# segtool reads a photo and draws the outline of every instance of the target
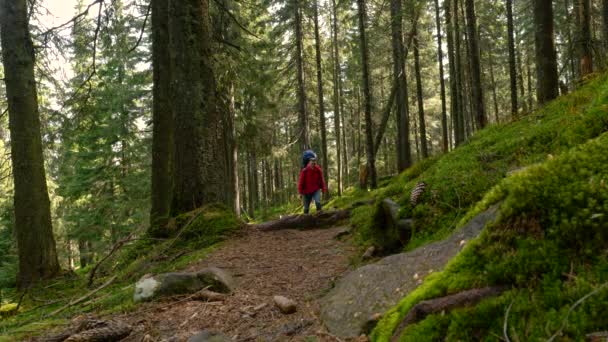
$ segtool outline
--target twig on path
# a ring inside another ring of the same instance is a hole
[[[108,286],[118,277],[116,275],[111,278],[104,284],[92,291],[91,291],[85,295],[74,301],[72,301],[64,306],[54,311],[45,317],[47,317],[47,318],[55,315],[72,306],[82,302],[99,291]]]

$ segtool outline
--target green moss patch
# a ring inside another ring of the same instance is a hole
[[[143,237],[120,250],[116,255],[109,259],[99,268],[93,285],[88,289],[87,284],[89,268],[70,273],[49,283],[42,284],[29,290],[23,298],[19,313],[0,320],[0,342],[4,339],[13,341],[27,338],[41,334],[65,324],[67,320],[75,314],[92,313],[99,315],[128,312],[137,307],[133,300],[134,283],[145,273],[158,273],[178,271],[204,258],[219,242],[239,230],[243,223],[228,209],[219,205],[210,205],[179,216],[173,220],[174,227],[171,238],[164,240],[154,240]],[[54,315],[49,315],[74,299],[82,297],[94,288],[99,287],[115,275],[118,276],[112,284],[81,303],[68,308]],[[19,298],[20,294],[16,293],[14,297]]]

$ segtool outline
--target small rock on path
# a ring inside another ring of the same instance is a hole
[[[142,304],[135,312],[126,314],[122,318],[133,325],[134,331],[125,341],[140,341],[146,334],[155,337],[157,341],[186,341],[191,336],[202,330],[218,332],[236,341],[304,340],[306,336],[316,336],[318,341],[331,340],[320,323],[317,299],[332,286],[333,282],[349,269],[349,259],[357,253],[350,242],[333,239],[345,227],[335,227],[326,229],[300,231],[294,230],[280,230],[269,232],[247,230],[240,236],[231,238],[198,264],[184,270],[192,272],[212,266],[226,270],[236,279],[237,287],[233,294],[223,302],[186,301],[178,303],[163,301]],[[297,312],[285,316],[273,303],[273,299],[276,295],[288,297],[298,303]],[[295,325],[299,329],[291,329]]]

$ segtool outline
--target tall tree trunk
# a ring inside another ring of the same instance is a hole
[[[333,71],[333,93],[334,121],[336,141],[337,181],[338,195],[341,196],[343,190],[342,169],[342,160],[346,163],[346,159],[343,159],[341,155],[340,136],[340,118],[344,113],[340,110],[342,109],[341,102],[342,92],[340,63],[338,41],[338,32],[337,9],[335,0],[332,0],[332,23],[331,27],[332,31],[333,46],[332,53],[334,70]]]
[[[343,171],[342,175],[344,176],[342,183],[346,183],[347,187],[350,181],[349,174],[348,161],[349,159],[347,147],[348,147],[347,142],[346,119],[345,115],[345,111],[341,108],[342,134],[342,156],[341,160],[343,161],[342,165],[343,167]]]
[[[459,115],[458,110],[459,106],[458,101],[457,76],[455,50],[454,36],[454,28],[452,14],[452,4],[451,0],[445,0],[444,4],[445,8],[446,28],[446,32],[448,51],[448,67],[449,75],[450,97],[450,107],[452,127],[454,138],[454,145],[456,146],[461,143],[458,128],[458,117]]]
[[[254,179],[253,153],[250,150],[247,160],[247,176],[248,194],[247,199],[248,197],[248,213],[249,217],[253,218],[255,217],[256,201],[256,197],[257,191]]]
[[[438,61],[439,69],[440,84],[441,106],[442,138],[442,142],[443,152],[447,153],[449,149],[448,128],[448,124],[446,110],[446,104],[445,83],[444,76],[443,59],[441,27],[440,12],[438,0],[435,0],[435,14],[437,34]]]
[[[554,43],[553,15],[552,0],[533,0],[533,6],[535,34],[536,67],[537,71],[537,93],[538,103],[542,105],[558,96],[558,86],[557,63],[556,53]]]
[[[368,174],[368,178],[371,182],[370,185],[373,189],[377,187],[377,179],[375,163],[372,128],[371,107],[371,90],[369,64],[369,54],[365,29],[366,23],[366,9],[364,0],[357,0],[359,25],[362,71],[362,75],[364,98],[365,122],[366,148]]]
[[[171,35],[172,47],[175,52],[175,63],[172,69],[172,98],[175,116],[175,168],[172,213],[177,214],[189,211],[208,203],[219,202],[230,205],[226,191],[226,164],[223,151],[223,119],[217,107],[215,81],[212,62],[211,35],[208,0],[188,0],[177,3],[172,1]]]
[[[602,29],[603,35],[604,55],[608,54],[608,0],[602,0],[602,17],[603,27]]]
[[[254,146],[251,153],[251,164],[252,168],[251,170],[252,174],[253,204],[253,211],[257,210],[260,206],[260,185],[258,175],[258,168],[259,164],[257,160],[257,153]]]
[[[426,134],[426,127],[424,109],[423,96],[421,74],[420,66],[419,49],[419,42],[417,30],[418,29],[414,28],[414,52],[415,68],[415,72],[417,95],[417,100],[419,121],[421,150],[421,155],[423,159],[428,157],[428,152]]]
[[[173,149],[174,117],[171,102],[170,86],[171,82],[171,67],[169,25],[169,0],[152,0],[152,55],[153,77],[153,127],[152,150],[151,209],[149,234],[155,237],[166,237],[168,233],[165,228],[170,215],[173,180],[172,160],[173,156]]]
[[[489,50],[488,53],[489,61],[489,65],[492,90],[493,101],[495,116],[496,123],[500,123],[499,116],[499,112],[497,98],[496,88],[496,84],[494,74],[493,56],[492,51]]]
[[[412,165],[409,138],[409,120],[407,92],[407,84],[405,64],[405,55],[403,42],[402,23],[402,0],[391,0],[391,27],[392,39],[393,61],[393,76],[396,89],[397,110],[396,114],[397,130],[397,167],[399,173]],[[390,107],[387,112],[390,113]]]
[[[481,78],[481,70],[479,46],[478,41],[476,17],[475,13],[474,0],[466,0],[465,4],[466,9],[467,25],[469,48],[469,52],[471,67],[472,91],[473,102],[472,113],[474,115],[478,130],[485,127],[487,123],[487,119],[485,111]]]
[[[357,127],[357,167],[358,169],[361,164],[362,152],[362,136],[361,129],[362,131],[361,110],[361,100],[360,87],[357,87],[357,91],[356,95],[357,99],[357,123],[356,121]]]
[[[522,63],[521,49],[517,49],[516,52],[516,61],[518,69],[518,75],[519,83],[518,81],[519,86],[520,96],[522,100],[521,102],[522,110],[525,113],[529,112],[528,111],[528,107],[527,102],[523,99],[525,98],[524,81],[524,73]],[[526,52],[527,56],[527,61],[529,61],[529,52]]]
[[[298,106],[300,126],[300,132],[299,137],[301,149],[304,150],[310,148],[308,116],[306,105],[307,101],[305,87],[304,62],[304,56],[302,22],[302,17],[301,0],[294,0],[294,22],[295,28],[296,50],[297,79],[298,83]]]
[[[11,136],[11,157],[14,182],[14,201],[15,229],[19,259],[17,282],[18,288],[26,288],[35,283],[55,276],[60,271],[52,228],[49,199],[45,175],[36,84],[34,73],[35,56],[28,25],[27,0],[0,0],[0,35],[9,117],[9,125]]]
[[[517,86],[516,75],[515,52],[514,32],[513,9],[512,11],[513,0],[506,0],[507,22],[508,43],[509,63],[510,90],[511,96],[511,114],[512,118],[517,117],[518,109]]]
[[[319,111],[322,157],[322,165],[324,177],[327,179],[329,178],[328,170],[327,139],[324,105],[324,97],[322,76],[321,53],[321,46],[319,31],[318,6],[318,0],[315,0],[314,6],[314,23],[315,45],[316,58],[317,78],[318,99],[319,105]]]
[[[593,72],[592,51],[591,22],[591,16],[590,12],[591,8],[590,0],[579,0],[580,22],[579,21],[580,31],[579,50],[580,68],[581,78]]]
[[[228,170],[230,174],[230,186],[229,190],[232,195],[232,207],[236,215],[240,217],[240,197],[239,188],[238,155],[238,148],[236,140],[236,129],[234,123],[236,112],[234,89],[234,84],[231,82],[230,89],[230,93],[229,114],[227,120],[227,137],[228,155],[229,161],[228,166]]]
[[[455,58],[456,91],[458,110],[457,108],[456,125],[457,134],[456,137],[456,145],[463,143],[465,139],[465,129],[464,106],[464,100],[463,96],[464,82],[463,68],[461,58],[460,40],[461,40],[459,19],[458,12],[458,0],[453,0],[453,7],[452,9],[454,26]]]
[[[374,154],[377,155],[380,145],[383,139],[384,135],[388,122],[389,117],[392,109],[398,86],[394,84],[389,95],[389,99],[383,112],[383,113],[380,125],[377,130],[374,142]]]
[[[564,12],[566,15],[566,23],[567,27],[566,34],[566,38],[568,53],[565,58],[566,58],[570,68],[570,81],[569,85],[574,86],[574,82],[576,79],[576,63],[574,55],[574,50],[575,42],[574,35],[572,27],[572,17],[570,9],[570,5],[569,0],[564,0]],[[576,0],[573,1],[576,3]]]
[[[528,108],[530,112],[532,112],[534,108],[533,100],[532,83],[532,76],[531,67],[530,54],[528,53],[526,54],[527,86],[527,90]],[[523,100],[523,79],[522,81],[522,102]]]

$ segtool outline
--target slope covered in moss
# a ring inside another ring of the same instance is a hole
[[[477,133],[467,142],[448,154],[422,161],[393,179],[388,185],[369,194],[354,193],[353,196],[371,196],[381,199],[389,196],[402,205],[401,217],[414,217],[414,235],[406,249],[412,249],[425,243],[445,237],[457,227],[464,216],[490,189],[511,173],[519,169],[554,157],[601,134],[608,129],[607,95],[608,91],[608,75],[602,75],[591,81],[580,89],[548,104],[543,108],[514,122],[491,126]],[[386,244],[392,239],[379,225],[374,213],[378,208],[363,206],[353,211],[353,221],[359,240],[364,244]],[[417,206],[413,207],[409,204],[409,195],[418,181],[428,184]]]
[[[422,179],[433,189],[427,192],[422,207],[410,211],[418,220],[416,236],[410,247],[429,238],[439,237],[456,225],[449,220],[465,222],[476,213],[496,203],[500,203],[500,216],[477,240],[472,242],[441,272],[429,276],[419,288],[404,298],[398,306],[386,313],[372,334],[374,340],[387,341],[404,315],[420,300],[440,297],[467,289],[489,285],[506,285],[510,289],[499,297],[486,300],[473,308],[456,310],[446,315],[432,315],[405,330],[401,336],[401,341],[448,340],[496,340],[504,337],[505,320],[509,337],[514,340],[543,340],[557,334],[567,339],[580,340],[588,333],[604,329],[608,324],[608,284],[608,201],[608,132],[608,87],[607,76],[601,76],[578,91],[557,100],[532,115],[512,124],[492,127],[481,132],[466,145],[443,157],[416,178],[402,181],[406,190]],[[590,298],[574,306],[577,301],[589,294]],[[509,317],[505,319],[509,307]]]

